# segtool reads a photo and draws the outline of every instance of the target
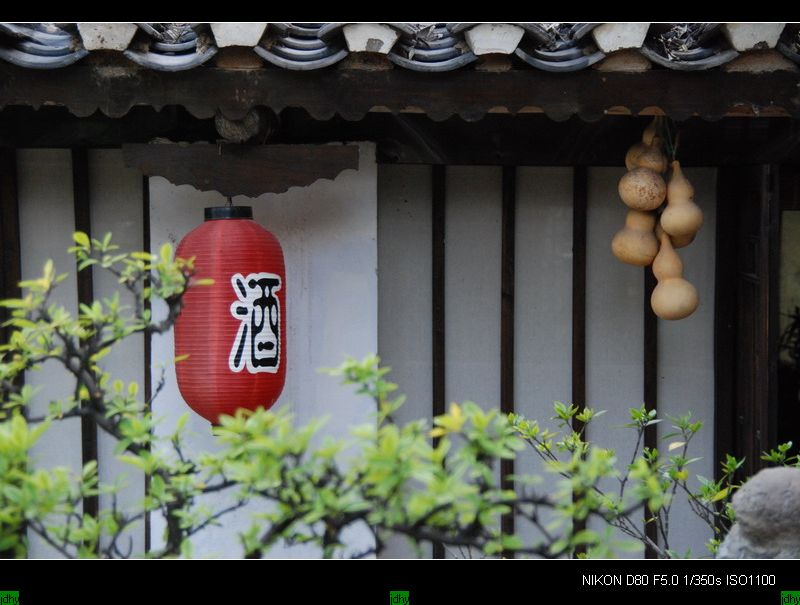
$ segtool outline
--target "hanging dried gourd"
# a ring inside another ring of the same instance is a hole
[[[633,161],[633,168],[647,168],[657,173],[662,173],[666,171],[668,164],[667,156],[662,152],[662,139],[656,136],[652,138],[651,143],[644,146],[643,150],[637,155]]]
[[[645,129],[642,136],[642,141],[636,143],[630,147],[626,155],[625,159],[626,169],[631,170],[637,166],[636,161],[639,155],[651,145],[658,131],[659,123],[659,118],[655,117],[651,123]]]
[[[625,263],[638,266],[646,266],[652,263],[659,250],[659,243],[654,233],[654,228],[656,224],[656,218],[653,213],[634,210],[629,210],[625,220],[625,225],[614,237],[612,241],[612,251],[616,258]]]
[[[676,160],[672,162],[672,172],[667,189],[667,205],[660,218],[661,227],[671,236],[678,238],[694,237],[701,227],[703,220],[702,210],[693,202],[694,190],[691,184],[681,171],[680,163]]]
[[[699,298],[696,288],[683,277],[683,263],[673,247],[668,234],[662,230],[659,230],[660,240],[660,249],[653,263],[653,272],[658,282],[651,295],[651,306],[655,314],[659,317],[666,320],[678,320],[689,316],[696,310],[699,304]]]
[[[618,192],[623,202],[631,209],[643,211],[649,211],[657,209],[664,201],[667,191],[666,184],[662,176],[657,172],[649,168],[637,167],[625,174],[621,179],[618,186]]]
[[[689,234],[691,235],[679,236],[670,236],[671,243],[675,249],[683,248],[689,245],[694,241],[696,234]]]

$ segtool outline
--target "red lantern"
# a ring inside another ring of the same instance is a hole
[[[181,258],[195,258],[194,279],[214,279],[213,285],[190,287],[184,296],[184,307],[175,324],[175,355],[188,357],[176,364],[178,386],[183,397],[190,407],[213,424],[217,423],[219,414],[233,414],[237,408],[268,408],[274,404],[283,389],[286,369],[286,291],[283,253],[278,240],[269,232],[253,220],[251,207],[228,206],[205,208],[205,223],[190,232],[179,244],[176,253]]]

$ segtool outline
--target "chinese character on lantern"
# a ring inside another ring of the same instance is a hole
[[[267,273],[250,274],[245,277],[238,273],[231,278],[232,286],[238,298],[230,307],[231,314],[241,322],[230,353],[229,366],[232,371],[239,372],[246,368],[250,373],[265,372],[276,373],[280,365],[280,307],[276,293],[281,287],[281,280],[278,275]]]

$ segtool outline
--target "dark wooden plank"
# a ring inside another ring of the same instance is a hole
[[[572,268],[572,372],[571,383],[572,403],[581,410],[585,409],[586,397],[586,267],[587,231],[588,176],[586,167],[576,167],[573,171],[573,205],[572,224],[573,251]],[[580,432],[583,428],[583,423],[574,419],[573,429]]]
[[[87,148],[77,148],[72,150],[73,199],[74,206],[75,226],[76,231],[81,231],[91,236],[91,218],[88,153]],[[97,425],[91,418],[85,416],[81,418],[81,438],[82,460],[83,465],[98,461],[98,442]],[[78,303],[91,305],[94,299],[92,272],[90,267],[77,273]],[[83,501],[83,513],[95,517],[99,514],[99,496],[86,496]]]
[[[738,196],[737,195],[736,168],[720,168],[717,174],[716,189],[716,217],[714,345],[714,382],[715,386],[714,443],[715,479],[720,480],[721,470],[719,463],[727,453],[733,453],[737,419],[735,383],[736,351],[737,266],[736,225]]]
[[[658,283],[650,267],[645,267],[643,272],[644,282],[643,316],[644,320],[643,333],[644,337],[643,350],[643,399],[645,407],[648,411],[658,410],[657,394],[658,393],[658,319],[652,309],[650,301],[653,290]],[[654,449],[658,446],[657,425],[653,425],[645,428],[644,439],[644,447]],[[654,542],[658,544],[658,535],[657,526],[653,523],[645,523],[645,534]],[[657,552],[647,544],[645,550],[645,559],[657,558]],[[646,506],[644,516],[645,522],[652,516]]]
[[[780,336],[779,318],[780,308],[780,271],[781,221],[780,166],[766,164],[763,168],[763,202],[762,211],[763,239],[765,243],[764,258],[764,283],[762,295],[765,299],[766,323],[766,347],[767,393],[762,405],[760,424],[763,428],[764,438],[763,450],[769,450],[777,445],[779,396],[778,387],[778,344]]]
[[[2,255],[0,262],[0,298],[19,298],[21,293],[18,285],[21,279],[21,248],[19,222],[19,209],[16,149],[0,148],[0,248]],[[0,326],[0,342],[7,343],[13,329]],[[14,549],[0,550],[0,559],[9,559],[15,557]],[[0,307],[0,324],[8,318],[8,310]],[[18,535],[24,537],[27,532],[24,523]],[[24,382],[24,377],[20,377],[15,383],[21,386]]]
[[[64,107],[44,107],[37,109],[30,107],[13,106],[0,110],[0,145],[36,148],[117,148],[124,144],[135,143],[146,143],[158,137],[172,141],[191,142],[202,141],[213,143],[220,137],[215,131],[213,119],[200,120],[192,116],[183,108],[174,106],[157,110],[151,107],[135,107],[123,118],[111,118],[98,113],[82,118],[73,115]]]
[[[500,371],[501,375],[500,396],[501,413],[514,413],[514,342],[515,268],[516,190],[517,185],[516,166],[504,166],[502,173],[501,280],[501,322]],[[502,489],[514,490],[514,481],[508,477],[514,473],[514,460],[501,460],[500,467]],[[501,531],[507,535],[513,535],[515,530],[515,520],[513,512],[502,516],[501,523]],[[513,558],[513,553],[505,552],[504,557]]]
[[[446,412],[445,377],[445,213],[446,191],[446,168],[441,165],[433,165],[432,170],[432,416],[442,415]],[[433,543],[433,558],[444,559],[444,546],[440,543]]]
[[[586,407],[586,287],[587,283],[586,268],[587,236],[588,173],[586,167],[575,167],[573,171],[573,203],[572,226],[573,253],[572,266],[572,327],[571,392],[572,404],[582,410]],[[573,522],[573,531],[577,532],[586,528],[586,522],[577,520]],[[584,429],[584,423],[573,418],[573,430],[580,432]],[[586,548],[582,545],[576,549],[576,555],[586,552]]]
[[[294,186],[307,186],[321,179],[333,179],[346,169],[358,169],[359,149],[357,145],[268,145],[252,146],[233,144],[212,145],[199,143],[191,145],[167,144],[135,144],[123,146],[123,155],[127,165],[138,169],[148,176],[163,176],[175,185],[188,184],[202,191],[215,190],[226,196],[243,195],[255,198],[264,193],[281,193]]]
[[[422,114],[369,113],[360,122],[347,121],[339,116],[323,121],[314,120],[304,110],[287,108],[281,113],[280,126],[270,139],[270,143],[297,144],[371,140],[377,143],[378,163],[471,165],[590,166],[619,166],[629,146],[638,139],[650,118],[610,115],[597,122],[588,123],[576,116],[558,123],[542,114],[489,114],[479,121],[468,123],[457,117],[437,122]],[[124,144],[145,143],[157,137],[173,141],[215,143],[218,138],[213,119],[196,119],[181,107],[173,106],[157,111],[150,107],[135,107],[122,118],[113,119],[97,113],[82,119],[70,114],[66,108],[49,106],[35,110],[29,107],[8,107],[0,111],[0,146],[23,147],[118,147]],[[746,119],[731,117],[712,122],[697,117],[681,122],[681,153],[683,166],[718,166],[760,163],[800,163],[800,124],[789,118]]]
[[[359,120],[377,105],[395,112],[416,106],[437,121],[457,114],[468,121],[478,120],[493,108],[506,107],[512,114],[529,107],[540,107],[551,119],[562,120],[576,114],[590,120],[600,120],[610,109],[623,107],[635,114],[654,105],[679,121],[697,114],[705,118],[721,118],[733,108],[750,109],[752,114],[780,107],[793,116],[800,116],[800,106],[796,102],[797,74],[786,70],[767,72],[729,72],[719,69],[693,73],[658,68],[642,72],[613,72],[588,69],[571,73],[550,73],[530,68],[498,72],[464,69],[438,74],[434,77],[403,69],[377,70],[328,69],[309,72],[277,69],[228,70],[214,67],[167,73],[122,64],[106,70],[84,62],[59,70],[30,70],[6,63],[0,64],[0,106],[19,105],[33,106],[64,105],[78,116],[90,116],[98,110],[111,117],[120,117],[139,104],[157,107],[181,105],[198,118],[212,118],[218,109],[230,119],[242,119],[252,107],[264,106],[278,113],[288,107],[303,107],[314,119],[325,120],[337,114],[349,120]]]
[[[777,311],[780,202],[777,189],[779,174],[768,165],[756,165],[730,169],[721,169],[718,178],[718,228],[716,293],[715,378],[715,451],[719,460],[728,452],[745,459],[739,478],[750,476],[766,465],[759,457],[763,451],[775,445],[777,407]]]
[[[21,268],[19,220],[19,207],[17,181],[16,150],[8,148],[0,148],[0,229],[2,256],[0,268],[0,295],[4,298],[19,298],[20,290],[18,284],[21,279]],[[7,342],[12,328],[0,326],[0,338],[3,342]],[[7,309],[0,307],[0,323],[4,322],[8,317]]]
[[[150,334],[144,334],[144,369],[143,376],[144,386],[143,390],[146,409],[152,413],[151,401],[152,397],[152,342]],[[150,200],[149,177],[142,176],[142,206],[143,228],[142,236],[143,240],[143,251],[151,252],[150,217]],[[151,518],[149,510],[145,513],[144,524],[144,538],[145,554],[151,551]],[[150,475],[144,474],[144,486],[145,494],[149,493],[150,481]],[[150,300],[146,299],[144,307],[147,311],[151,310]]]

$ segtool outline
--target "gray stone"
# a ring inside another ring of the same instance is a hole
[[[723,32],[736,50],[741,52],[755,48],[774,48],[786,24],[784,23],[725,23],[722,27]]]
[[[800,469],[779,467],[762,470],[747,482],[734,495],[732,503],[736,516],[736,522],[720,547],[718,558],[800,558]]]
[[[721,546],[716,556],[719,559],[795,559],[800,558],[800,544],[780,544],[755,542],[746,535],[739,524],[734,524]]]
[[[634,48],[638,48],[642,46],[648,31],[650,23],[603,23],[592,30],[592,34],[597,45],[603,52],[607,53],[623,49]]]
[[[78,28],[84,47],[88,50],[111,50],[122,51],[126,50],[137,30],[136,24],[132,23],[78,23]]]
[[[232,23],[210,23],[211,29],[218,47],[242,46],[253,47],[258,44],[266,29],[267,23],[239,22]]]

